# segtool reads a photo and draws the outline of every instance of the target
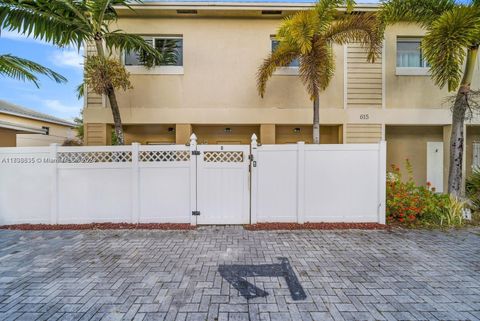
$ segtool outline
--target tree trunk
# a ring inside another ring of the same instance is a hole
[[[320,144],[320,134],[319,115],[319,99],[318,95],[314,98],[313,107],[313,143],[316,144]]]
[[[478,51],[478,46],[468,49],[467,58],[464,75],[459,89],[456,98],[453,109],[452,118],[452,129],[450,143],[450,162],[448,184],[448,192],[457,197],[461,196],[463,179],[462,177],[463,165],[464,137],[464,125],[465,117],[468,106],[468,96],[470,92],[470,87],[475,67]]]
[[[117,138],[116,143],[118,145],[124,145],[125,141],[124,140],[124,135],[121,117],[115,91],[111,83],[107,85],[107,90],[105,94],[108,98],[112,112],[116,137]],[[105,57],[105,54],[103,46],[103,39],[99,36],[95,38],[95,42],[98,56]]]
[[[110,104],[114,121],[114,127],[117,140],[117,145],[124,145],[124,135],[121,118],[119,109],[115,93],[113,86],[110,85],[110,87],[107,92],[107,96],[110,102]]]

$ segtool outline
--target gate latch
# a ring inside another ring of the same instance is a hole
[[[196,151],[192,151],[192,155],[198,156],[199,154],[200,156],[200,151],[194,150]]]
[[[192,215],[195,216],[199,216],[200,215],[200,211],[192,211]]]

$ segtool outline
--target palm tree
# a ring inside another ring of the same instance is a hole
[[[67,79],[61,75],[52,70],[32,61],[18,57],[8,54],[0,55],[0,75],[1,75],[20,80],[33,82],[39,88],[39,81],[36,74],[44,75],[57,82],[58,83],[63,83],[67,81]]]
[[[33,1],[1,0],[0,5],[0,27],[6,28],[52,43],[61,47],[73,46],[79,49],[85,44],[91,43],[95,45],[97,55],[104,60],[109,54],[117,50],[127,52],[141,52],[143,56],[147,56],[148,65],[161,59],[161,53],[156,50],[141,37],[137,35],[128,34],[119,29],[111,30],[111,26],[119,18],[115,6],[127,6],[133,1],[121,0],[43,0]],[[107,84],[105,93],[109,100],[112,112],[118,144],[124,144],[124,137],[120,113],[114,87],[111,83]]]
[[[279,42],[277,49],[270,54],[259,68],[257,79],[257,86],[260,96],[264,96],[267,81],[273,74],[277,67],[288,66],[294,59],[299,59],[299,76],[313,102],[313,140],[315,144],[320,144],[319,117],[319,93],[327,88],[335,70],[334,55],[332,49],[332,44],[342,45],[353,42],[358,42],[365,46],[368,51],[368,60],[374,62],[381,51],[383,37],[378,26],[375,13],[352,13],[353,0],[320,0],[314,9],[306,11],[300,11],[289,17],[285,18],[278,31],[276,38]],[[338,6],[347,6],[347,13],[339,15]]]
[[[455,0],[390,0],[384,4],[381,13],[382,18],[387,24],[402,21],[417,23],[427,31],[422,43],[423,54],[430,67],[431,76],[436,85],[442,88],[447,86],[449,91],[457,91],[456,97],[452,111],[452,128],[450,144],[450,161],[448,185],[448,192],[458,197],[461,193],[464,134],[464,120],[470,104],[471,85],[476,63],[480,41],[480,0],[474,0],[467,4],[457,4]]]

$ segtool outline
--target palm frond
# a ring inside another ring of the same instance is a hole
[[[74,45],[78,47],[89,37],[90,27],[86,21],[78,18],[76,11],[80,11],[84,10],[83,1],[63,0],[40,0],[34,1],[2,0],[0,3],[0,28],[18,32],[25,35],[61,46]]]
[[[0,55],[0,75],[5,75],[5,76],[19,80],[33,82],[39,88],[39,82],[36,74],[44,75],[57,82],[58,83],[63,83],[67,81],[67,79],[61,75],[52,70],[32,61],[7,54],[5,55]]]
[[[270,54],[259,68],[257,75],[257,89],[262,98],[266,90],[266,84],[268,80],[273,74],[278,67],[288,66],[291,62],[299,56],[299,51],[295,48],[289,47],[287,43],[283,43],[281,42],[275,51]]]
[[[314,40],[312,49],[309,53],[301,56],[299,72],[300,78],[312,100],[316,97],[318,97],[319,92],[327,88],[334,74],[335,68],[334,55],[331,46],[323,40],[319,39],[315,41]]]
[[[306,53],[310,51],[313,37],[318,31],[320,25],[320,21],[317,14],[313,11],[309,10],[310,11],[300,11],[292,16],[285,19],[278,31],[277,36],[280,41],[287,42],[292,46],[298,48],[302,53]]]
[[[86,86],[84,82],[80,84],[79,84],[76,89],[77,94],[77,98],[80,99],[85,96],[85,86]]]
[[[462,67],[466,56],[466,52],[471,46],[478,45],[480,30],[480,10],[472,10],[472,7],[459,6],[446,12],[440,17],[432,23],[431,27],[422,42],[422,47],[425,58],[430,65],[432,78],[436,84],[441,87],[448,85],[448,89],[451,91],[455,90],[459,86],[463,73]]]
[[[380,14],[380,20],[386,24],[391,24],[403,21],[414,22],[426,27],[447,11],[453,9],[456,5],[455,0],[384,0]]]
[[[325,33],[325,37],[327,41],[342,45],[350,43],[359,43],[368,49],[368,61],[374,62],[376,58],[380,56],[382,48],[383,38],[382,30],[379,24],[376,13],[361,13],[363,14],[350,15],[346,16],[331,23],[328,29]]]

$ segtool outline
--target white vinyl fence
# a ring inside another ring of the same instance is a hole
[[[253,141],[252,148],[253,162],[252,166],[251,223],[272,222],[294,222],[298,223],[313,222],[374,222],[385,224],[386,150],[386,143],[371,144],[306,145],[302,142],[292,145],[266,145],[258,146]]]
[[[196,138],[193,134],[190,146],[178,145],[148,146],[133,144],[128,146],[60,147],[56,145],[44,147],[0,148],[0,225],[19,224],[72,224],[103,222],[149,223],[224,224],[244,224],[262,222],[372,222],[385,223],[385,200],[386,158],[385,143],[358,145],[306,145],[302,143],[290,145],[269,145],[257,146],[255,134],[250,148],[244,145],[217,146],[196,144]]]

